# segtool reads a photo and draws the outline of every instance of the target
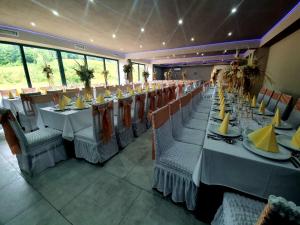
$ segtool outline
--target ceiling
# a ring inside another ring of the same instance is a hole
[[[104,48],[127,53],[194,46],[207,44],[260,38],[298,3],[298,0],[170,0],[0,0],[0,24],[22,28],[61,37]],[[52,10],[56,10],[60,16],[53,15]],[[231,13],[233,6],[237,9],[236,13]],[[183,19],[183,25],[178,24],[179,19]],[[233,32],[231,36],[227,36],[229,32]],[[145,32],[140,32],[143,27]],[[194,41],[190,41],[193,36]],[[35,26],[30,25],[34,22]],[[116,38],[111,37],[115,34]]]

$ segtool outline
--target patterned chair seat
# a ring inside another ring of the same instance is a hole
[[[49,128],[45,128],[33,132],[27,133],[25,135],[26,138],[29,146],[32,146],[41,144],[47,142],[45,141],[49,141],[57,139],[61,137],[62,135],[63,134],[59,131]]]
[[[93,132],[93,127],[91,126],[89,127],[88,127],[77,132],[76,131],[76,136],[80,138],[91,140],[95,140]]]

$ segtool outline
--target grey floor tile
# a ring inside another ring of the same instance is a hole
[[[0,156],[0,190],[7,185],[20,178],[21,178],[21,176],[20,174],[13,166]]]
[[[102,168],[96,165],[90,164],[82,160],[71,159],[60,163],[53,168],[48,169],[39,175],[33,178],[29,178],[29,182],[53,205],[59,210],[81,192],[93,183],[97,177],[101,175]]]
[[[28,208],[33,204],[40,200],[41,198],[40,194],[33,189],[23,178],[21,178],[16,180],[10,184],[2,188],[0,192],[0,224],[4,224]]]
[[[8,223],[5,225],[70,225],[70,223],[62,217],[63,216],[57,212],[48,202],[43,199],[38,202],[13,219]]]
[[[123,219],[120,224],[125,225],[133,225],[137,224],[142,225],[198,225],[205,225],[197,220],[195,218],[190,212],[186,210],[181,207],[175,205],[171,202],[158,197],[153,194],[143,191],[136,200]]]
[[[113,225],[118,224],[121,220],[126,214],[131,205],[137,197],[141,190],[121,179],[116,177],[109,174],[102,176],[99,180],[83,192],[67,206],[62,209],[61,212],[72,224],[77,225],[94,225],[98,224],[105,225]]]

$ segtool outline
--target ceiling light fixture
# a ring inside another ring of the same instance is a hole
[[[179,19],[178,22],[179,25],[182,25],[183,23],[183,19]]]
[[[235,7],[231,9],[231,13],[234,14],[237,10],[237,8]]]
[[[196,52],[196,55],[199,55],[199,52]]]
[[[165,42],[161,42],[163,43],[161,44],[165,46],[167,44]]]
[[[56,10],[52,10],[52,14],[56,16],[59,16],[59,14]]]
[[[141,48],[143,48],[143,46],[141,45],[138,46]]]
[[[191,40],[193,42],[195,40],[194,37],[191,37],[190,41]]]
[[[94,0],[89,0],[89,2],[94,3]]]
[[[142,27],[140,30],[142,33],[146,30]]]
[[[31,26],[35,27],[37,25],[33,22],[29,23],[31,24]]]
[[[230,32],[229,31],[228,36],[232,36],[232,32]]]
[[[201,56],[204,56],[204,53],[201,53]]]
[[[114,38],[116,38],[116,34],[112,34],[112,38],[116,39]]]
[[[94,42],[94,40],[92,39],[89,40],[92,42]]]
[[[227,51],[225,48],[224,53],[224,54],[228,52]]]

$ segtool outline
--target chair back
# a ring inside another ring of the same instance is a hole
[[[262,87],[259,93],[257,98],[257,102],[260,104],[263,99],[267,89],[264,87]]]
[[[96,88],[95,86],[96,96],[97,96],[101,95],[99,94],[104,95],[106,88],[103,86],[97,86]]]
[[[275,92],[275,90],[271,98],[267,107],[268,110],[272,112],[274,112],[276,108],[278,102],[280,98],[281,94],[280,92]]]
[[[156,100],[156,104],[157,108],[160,108],[164,106],[163,93],[164,92],[160,89],[159,88],[156,92],[156,96],[157,96]]]
[[[292,101],[292,96],[286,94],[282,94],[279,99],[278,104],[277,102],[277,106],[280,110],[281,114],[281,118],[284,120],[286,120],[287,119],[292,106],[291,107]]]
[[[79,93],[79,88],[68,88],[67,87],[66,92],[75,92]]]
[[[289,124],[290,123],[293,127],[293,128],[298,129],[298,128],[300,125],[300,98],[299,98],[296,103],[287,120]],[[279,108],[279,104],[278,102],[278,106]]]
[[[169,94],[169,88],[166,87],[162,89],[163,99],[163,106],[167,105],[169,102],[169,96],[170,92]]]
[[[145,119],[145,111],[146,95],[144,92],[143,94],[139,94],[135,95],[134,108],[134,112],[133,119],[134,117],[134,122],[143,122]]]
[[[163,152],[167,150],[169,146],[171,146],[174,141],[172,134],[172,130],[170,120],[169,110],[169,106],[165,106],[161,108],[152,113],[152,125],[153,129],[152,144],[152,159],[160,160],[159,159],[160,157]]]
[[[130,97],[122,98],[123,99],[118,99],[118,111],[117,116],[118,120],[117,127],[118,125],[118,130],[120,130],[132,127],[131,114],[132,101],[133,102],[131,95]]]
[[[192,106],[190,105],[191,103],[192,96],[189,92],[188,94],[180,98],[180,102],[182,113],[182,118],[184,122],[187,121],[190,117],[190,116],[192,109],[190,107]]]
[[[185,87],[185,84],[181,83],[179,83],[177,87],[177,98],[181,97],[183,95],[183,91]]]
[[[183,128],[182,115],[182,113],[180,107],[180,99],[173,101],[169,104],[169,109],[171,121],[172,129],[172,133],[174,137],[179,136]]]
[[[39,92],[35,92],[37,93],[30,93],[24,94],[20,94],[21,99],[24,111],[26,116],[35,116],[35,112],[33,104],[32,96],[39,96],[42,94]]]
[[[118,88],[117,86],[108,86],[107,89],[112,93],[116,93],[116,92]]]
[[[56,94],[63,93],[63,92],[62,88],[61,90],[47,90],[47,94]]]
[[[1,97],[4,98],[5,96],[5,98],[9,97],[9,93],[11,92],[14,96],[16,96],[17,90],[15,89],[8,89],[6,90],[0,90]]]
[[[101,142],[105,144],[109,142],[114,135],[114,122],[113,107],[113,105],[114,107],[113,100],[102,104],[96,104],[92,105],[93,126],[93,134],[95,139],[99,142]]]
[[[36,93],[37,93],[37,92],[36,88],[23,88],[21,89],[23,94]]]
[[[173,85],[169,87],[169,102],[170,102],[176,99],[176,87],[177,86]]]
[[[273,90],[267,89],[264,96],[262,101],[264,102],[265,106],[268,106],[269,103],[271,98],[272,98],[272,96],[274,92]]]

